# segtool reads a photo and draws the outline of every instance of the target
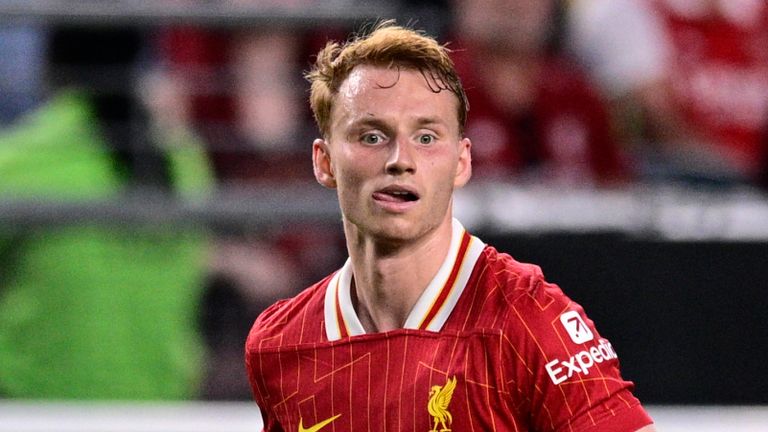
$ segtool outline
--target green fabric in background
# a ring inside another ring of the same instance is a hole
[[[78,225],[22,230],[7,226],[0,228],[0,397],[44,399],[104,399],[167,400],[195,398],[201,377],[204,348],[196,326],[197,310],[203,284],[207,239],[203,229],[170,226],[124,227],[117,225]],[[111,198],[122,190],[112,159],[98,134],[87,100],[75,93],[63,93],[12,129],[0,132],[0,197],[85,200]],[[175,182],[187,198],[211,185],[210,171],[202,151],[191,143],[167,148]]]

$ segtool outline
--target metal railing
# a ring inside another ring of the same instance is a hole
[[[455,214],[470,229],[499,234],[584,233],[619,233],[637,237],[677,241],[768,241],[768,199],[762,191],[743,189],[726,192],[667,186],[651,187],[636,186],[611,190],[582,188],[566,189],[545,186],[522,186],[511,183],[485,183],[478,181],[458,191],[454,202]],[[270,227],[289,227],[294,223],[321,223],[338,224],[341,218],[335,193],[316,184],[275,184],[249,187],[223,188],[205,198],[191,200],[145,191],[119,196],[105,200],[73,201],[50,199],[14,199],[8,196],[0,197],[0,225],[11,227],[45,226],[84,223],[174,226],[193,224],[215,227],[235,227],[241,230],[255,230]]]
[[[185,1],[164,0],[152,1],[118,0],[0,0],[0,22],[33,22],[49,24],[53,23],[96,26],[130,25],[135,26],[145,26],[175,24],[195,24],[209,26],[225,26],[230,27],[278,25],[296,27],[315,27],[325,25],[346,25],[383,17],[390,17],[394,14],[396,2],[330,0],[315,2],[299,7],[263,7],[256,2],[204,1],[197,0]]]

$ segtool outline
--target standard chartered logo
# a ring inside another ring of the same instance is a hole
[[[608,360],[616,359],[617,355],[608,340],[604,339],[600,339],[599,344],[576,354],[565,360],[554,359],[545,365],[545,369],[555,385],[559,384],[569,379],[575,374],[589,375],[589,370],[597,364],[601,363]]]

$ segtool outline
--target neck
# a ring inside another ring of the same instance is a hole
[[[357,314],[367,333],[382,332],[402,328],[419,297],[434,277],[446,257],[450,245],[452,233],[452,219],[450,215],[439,226],[415,240],[399,242],[394,242],[381,239],[362,233],[351,224],[345,221],[345,230],[347,237],[347,245],[353,268],[352,300]]]

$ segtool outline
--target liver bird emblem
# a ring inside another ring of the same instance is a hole
[[[448,427],[452,422],[452,417],[448,409],[456,384],[455,376],[447,379],[445,385],[441,386],[436,385],[431,387],[428,405],[428,412],[433,417],[434,425],[430,432],[438,432],[438,424],[442,426],[439,432],[449,432],[452,430]]]

